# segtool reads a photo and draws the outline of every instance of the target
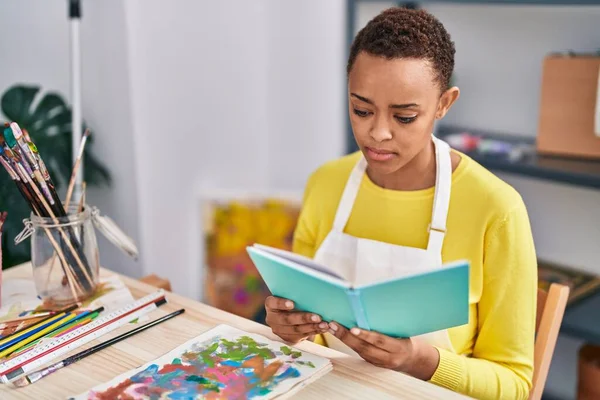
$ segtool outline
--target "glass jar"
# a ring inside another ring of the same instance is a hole
[[[81,212],[75,206],[68,209],[66,217],[50,218],[41,217],[32,214],[29,221],[24,221],[29,227],[31,235],[31,260],[34,280],[38,296],[49,306],[62,306],[85,300],[92,296],[95,292],[98,284],[99,268],[99,252],[94,228],[93,215],[88,206]]]

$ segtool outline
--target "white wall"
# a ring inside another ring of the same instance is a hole
[[[343,70],[343,23],[344,9],[342,1],[322,3],[316,0],[300,2],[256,1],[179,1],[176,8],[158,0],[126,2],[129,42],[135,143],[138,154],[137,159],[140,221],[146,271],[169,276],[176,291],[195,297],[201,297],[201,269],[203,255],[200,240],[199,198],[215,189],[301,191],[308,173],[324,160],[340,155],[343,151],[342,88],[337,72]]]
[[[456,78],[462,96],[442,123],[470,128],[536,137],[542,61],[547,52],[564,50],[593,51],[600,48],[600,7],[587,7],[432,4],[425,7],[443,22],[456,44]],[[499,173],[500,177],[515,187],[522,195],[529,211],[538,256],[543,259],[579,268],[600,275],[598,240],[600,233],[600,191],[541,181]],[[577,351],[582,342],[576,339],[560,336],[546,388],[549,393],[563,399],[572,399],[575,395],[577,363]],[[389,2],[361,3],[357,17],[357,30],[381,10],[394,4]]]
[[[287,1],[269,0],[268,4],[269,26],[268,39],[269,53],[268,78],[268,105],[270,145],[272,150],[270,154],[271,187],[281,189],[302,190],[308,175],[319,164],[345,152],[345,124],[347,109],[343,98],[345,91],[346,18],[345,1],[317,0]]]
[[[175,291],[194,297],[199,296],[200,285],[199,232],[200,219],[197,187],[266,187],[268,183],[268,128],[266,110],[267,63],[266,32],[266,10],[264,2],[219,1],[215,2],[179,1],[176,8],[161,1],[134,1],[126,2],[131,74],[131,89],[138,174],[140,228],[146,272],[169,277]],[[231,6],[237,12],[227,12]]]
[[[94,145],[95,152],[108,166],[113,179],[112,188],[93,188],[89,193],[90,198],[89,203],[98,206],[102,214],[110,216],[119,226],[139,244],[139,215],[136,211],[138,202],[135,156],[135,145],[132,134],[133,120],[131,113],[130,74],[126,36],[126,25],[124,3],[120,0],[103,0],[102,2],[86,0],[83,5],[83,17],[81,28],[83,81],[82,94],[83,113],[88,123],[97,132]],[[102,263],[126,275],[138,278],[144,274],[143,257],[135,261],[111,244],[97,230],[97,236],[102,253]]]
[[[343,0],[329,1],[280,2],[275,0],[247,2],[242,0],[212,1],[105,0],[84,2],[82,23],[83,115],[94,129],[97,155],[110,165],[116,184],[109,190],[89,190],[89,201],[116,220],[139,243],[142,258],[135,264],[100,237],[102,259],[104,265],[134,277],[153,272],[170,278],[175,291],[196,298],[202,298],[202,262],[200,197],[215,190],[301,192],[308,174],[322,162],[342,154],[344,147],[344,76],[345,6]],[[0,45],[5,54],[17,52],[24,61],[22,66],[0,64],[0,88],[16,80],[38,82],[61,91],[69,98],[69,44],[65,0],[10,0],[0,5],[3,34]],[[20,41],[5,40],[23,29],[13,21],[28,19],[33,29]]]
[[[99,207],[103,214],[110,215],[133,239],[138,240],[135,180],[132,158],[130,106],[126,43],[124,39],[125,27],[123,0],[104,0],[102,1],[83,1],[83,20],[81,26],[82,82],[82,101],[83,117],[93,131],[95,155],[107,165],[115,181],[110,189],[97,189],[88,187],[88,203]],[[70,51],[69,24],[67,18],[67,2],[63,0],[5,0],[0,3],[0,51],[5,57],[0,64],[0,92],[17,83],[41,85],[42,92],[53,91],[60,92],[69,103],[71,98],[70,75]],[[142,273],[141,263],[136,263],[109,243],[97,232],[101,255],[101,263],[127,275],[138,276]],[[9,55],[18,62],[5,62]]]

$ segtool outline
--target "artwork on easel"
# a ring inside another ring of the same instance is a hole
[[[129,400],[156,399],[266,399],[289,397],[303,387],[324,375],[332,369],[332,364],[328,359],[298,350],[268,339],[260,335],[253,334],[225,325],[219,325],[158,358],[75,397],[74,400],[125,399]]]
[[[255,195],[231,194],[222,194],[205,197],[202,203],[203,229],[204,267],[206,271],[204,283],[207,303],[219,309],[261,322],[259,315],[264,308],[264,299],[270,294],[246,251],[246,247],[258,243],[286,250],[292,250],[293,236],[300,210],[301,196],[292,194],[288,195],[265,194]]]

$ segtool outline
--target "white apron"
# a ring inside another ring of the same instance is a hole
[[[315,254],[314,260],[320,264],[326,266],[349,281],[363,284],[397,277],[417,271],[430,270],[442,265],[442,247],[445,233],[451,188],[452,169],[450,155],[450,148],[446,142],[432,136],[435,145],[436,161],[436,181],[431,222],[428,228],[429,234],[427,249],[406,247],[368,239],[359,238],[343,233],[367,167],[367,161],[362,156],[351,172],[338,206],[332,229]],[[417,336],[418,338],[432,345],[454,352],[447,330]],[[357,356],[359,355],[338,339],[327,332],[325,338],[329,347]]]

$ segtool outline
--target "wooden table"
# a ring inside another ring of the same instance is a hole
[[[0,399],[64,399],[71,395],[76,395],[156,358],[218,324],[223,323],[280,341],[267,326],[245,319],[173,293],[167,292],[167,303],[147,315],[152,319],[181,308],[185,308],[185,313],[105,349],[26,387],[18,389],[8,385],[0,385]],[[310,342],[304,342],[297,346],[302,350],[332,359],[334,369],[299,392],[294,398],[301,399],[438,399],[467,399],[459,394],[405,375],[373,366],[364,361]],[[127,277],[119,275],[131,291],[135,299],[154,292],[156,288]],[[29,263],[4,271],[3,279],[28,278],[32,275]],[[103,341],[128,328],[122,327],[99,340]],[[101,275],[114,274],[103,268]],[[97,341],[91,341],[85,347],[93,345]]]

